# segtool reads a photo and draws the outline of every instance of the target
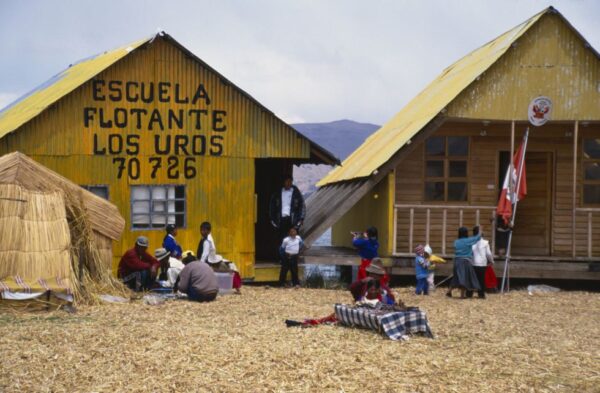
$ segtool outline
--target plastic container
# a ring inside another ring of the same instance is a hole
[[[229,294],[232,292],[233,278],[234,274],[229,272],[225,273],[215,272],[215,276],[216,276],[218,282],[219,290],[218,294],[221,295]]]

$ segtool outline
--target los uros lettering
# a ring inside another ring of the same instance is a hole
[[[149,173],[152,179],[156,178],[159,171],[163,171],[169,179],[194,178],[197,173],[195,156],[221,156],[224,152],[224,142],[227,130],[227,111],[211,108],[211,99],[204,85],[200,84],[189,95],[179,83],[163,82],[145,82],[96,79],[92,81],[92,98],[99,106],[88,106],[83,108],[83,123],[86,130],[94,129],[112,130],[108,133],[98,132],[93,133],[93,155],[114,155],[113,162],[116,166],[118,179],[126,175],[132,179],[138,179],[142,173]],[[154,102],[177,104],[173,107],[164,109],[152,108]],[[142,151],[142,146],[152,146],[150,153]],[[114,102],[116,106],[106,107],[107,102]],[[142,144],[141,140],[152,140]],[[141,155],[153,157],[140,158]]]

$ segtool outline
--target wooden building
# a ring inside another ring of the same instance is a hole
[[[281,185],[281,175],[291,173],[293,163],[335,163],[336,159],[329,153],[297,132],[250,96],[163,32],[154,36],[83,60],[71,66],[0,112],[0,154],[18,151],[114,203],[126,220],[124,236],[113,246],[113,269],[118,263],[119,258],[134,242],[138,235],[148,235],[151,248],[161,246],[166,223],[172,223],[180,227],[177,238],[184,249],[197,250],[200,222],[211,221],[219,253],[236,262],[243,278],[255,278],[255,259],[267,259],[276,252],[267,215],[270,194]]]
[[[600,278],[592,262],[600,260],[600,56],[566,19],[555,9],[550,7],[464,57],[446,69],[404,108],[319,183],[320,188],[308,202],[309,215],[306,221],[309,244],[327,228],[333,226],[333,246],[349,247],[351,243],[349,233],[375,224],[379,229],[382,254],[399,266],[394,272],[402,274],[415,274],[409,263],[416,243],[430,244],[436,254],[451,257],[458,227],[481,224],[492,244],[496,242],[492,222],[512,149],[517,148],[526,129],[531,128],[526,161],[528,196],[519,204],[514,231],[512,254],[516,263],[512,276],[559,278]],[[540,127],[530,127],[527,114],[528,104],[537,96],[548,96],[553,102],[552,120]]]

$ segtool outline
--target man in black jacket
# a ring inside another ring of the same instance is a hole
[[[272,195],[269,208],[269,216],[273,227],[277,229],[279,244],[277,245],[278,249],[283,239],[287,236],[290,228],[295,226],[298,230],[303,223],[306,209],[304,199],[298,188],[292,184],[293,180],[292,176],[288,175],[283,178],[283,187]]]

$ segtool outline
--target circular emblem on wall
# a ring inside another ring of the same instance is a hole
[[[539,96],[541,97],[534,98],[529,105],[528,112],[528,118],[530,122],[533,126],[541,126],[547,122],[550,118],[552,111],[552,102],[549,98],[544,96]]]

